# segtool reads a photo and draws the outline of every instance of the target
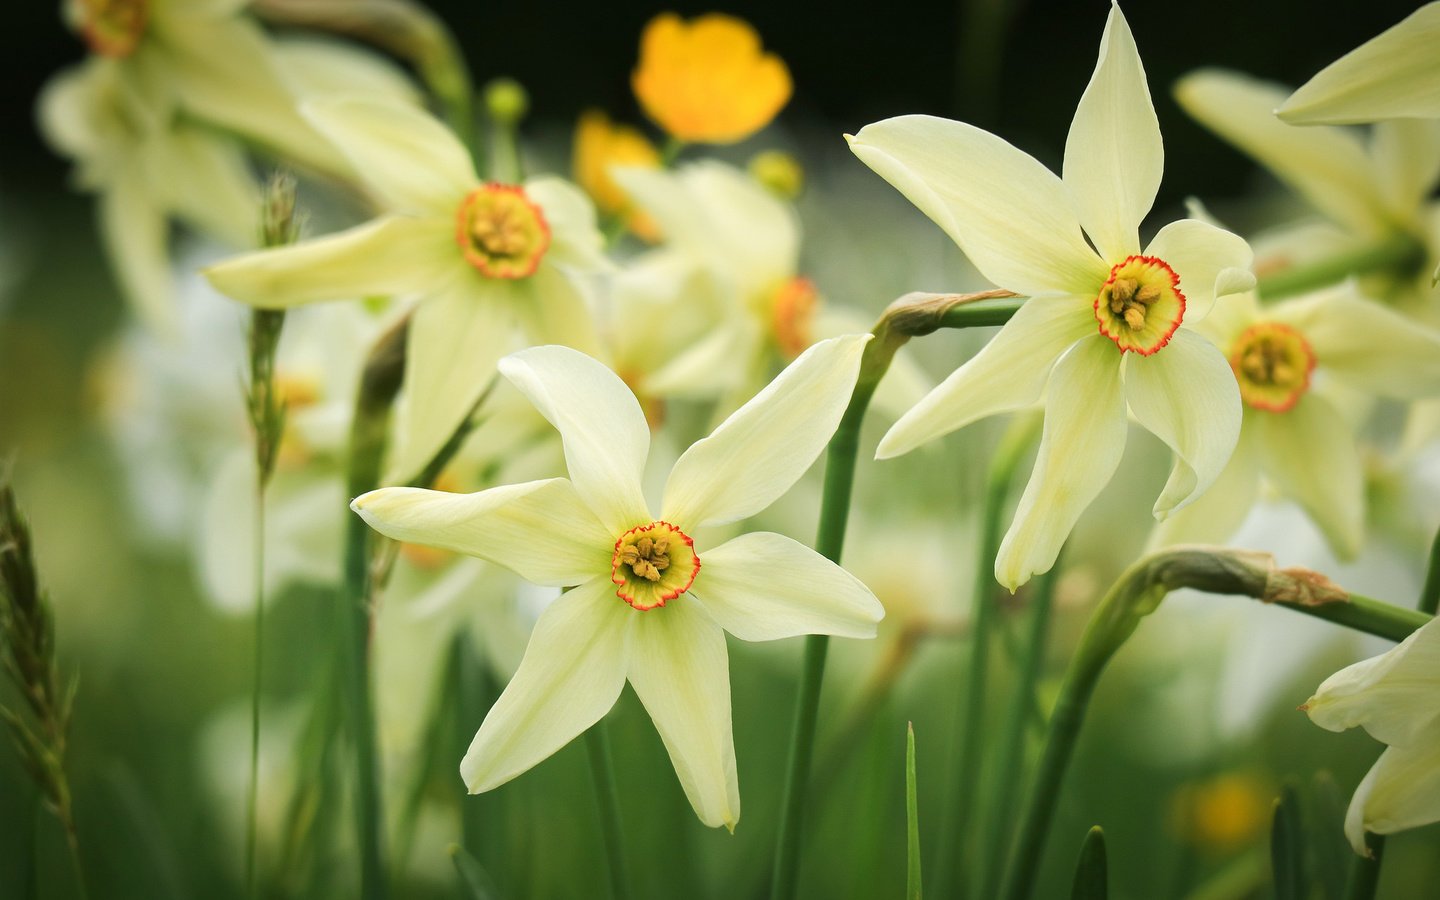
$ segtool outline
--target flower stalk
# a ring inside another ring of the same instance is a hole
[[[1269,553],[1198,546],[1184,546],[1153,553],[1129,567],[1096,607],[1067,672],[1049,724],[1045,749],[1027,800],[1020,831],[1008,865],[1000,896],[1009,900],[1023,900],[1030,897],[1064,776],[1095,687],[1108,662],[1146,617],[1155,611],[1169,592],[1185,587],[1210,593],[1247,596],[1398,642],[1432,617],[1345,591],[1320,574],[1301,568],[1278,569]]]
[[[628,900],[633,896],[627,862],[625,856],[623,821],[620,812],[612,756],[603,720],[587,730],[584,738],[592,772],[602,825],[608,861],[612,900]]]
[[[1382,272],[1401,274],[1418,273],[1426,258],[1424,245],[1408,232],[1395,232],[1375,242],[1304,265],[1285,268],[1257,279],[1256,292],[1267,301],[1298,295],[1338,283],[1349,277]]]

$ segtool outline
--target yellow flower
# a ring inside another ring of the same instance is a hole
[[[627,227],[640,238],[652,243],[660,239],[659,228],[650,216],[634,209],[629,198],[609,173],[613,166],[627,166],[645,168],[660,168],[660,153],[637,129],[625,125],[612,123],[606,114],[597,110],[589,110],[582,114],[577,126],[573,150],[573,168],[575,180],[592,198],[600,210],[611,215],[625,215]]]
[[[653,18],[642,35],[640,63],[632,76],[632,87],[646,114],[675,139],[686,142],[733,143],[743,140],[768,124],[788,101],[793,89],[787,66],[776,55],[762,53],[758,33],[744,21],[721,14],[706,14],[687,24],[671,12]]]

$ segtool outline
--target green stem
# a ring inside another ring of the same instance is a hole
[[[1397,231],[1374,243],[1324,258],[1313,263],[1287,268],[1258,279],[1256,291],[1267,301],[1295,295],[1325,287],[1342,281],[1347,277],[1381,271],[1407,272],[1418,269],[1425,259],[1424,247],[1411,234]]]
[[[586,732],[585,739],[602,822],[602,829],[608,857],[612,900],[628,900],[632,895],[630,878],[625,853],[623,822],[620,813],[612,757],[603,721],[597,723]]]
[[[255,603],[250,756],[250,776],[246,815],[246,873],[247,895],[252,898],[259,897],[257,839],[258,823],[259,757],[261,718],[265,597],[264,584],[265,564],[265,489],[262,472],[255,494],[254,553]]]
[[[663,169],[668,169],[673,167],[676,163],[680,155],[686,146],[685,142],[672,136],[668,140],[661,151],[660,166]]]
[[[949,896],[965,897],[969,887],[962,876],[959,884],[951,884],[950,861],[963,861],[967,855],[971,811],[978,807],[978,788],[984,731],[985,707],[990,665],[989,654],[994,618],[997,587],[993,571],[1002,531],[1002,516],[1016,469],[1035,432],[1033,419],[1026,417],[1013,423],[993,456],[987,474],[981,519],[980,540],[976,544],[971,600],[971,648],[962,714],[955,719],[959,732],[958,780],[954,796],[947,799],[947,806],[954,811],[954,828],[959,837],[957,846],[944,845],[936,884],[950,886]]]
[[[1024,900],[1031,895],[1064,775],[1098,679],[1113,655],[1170,591],[1186,587],[1217,594],[1238,594],[1273,603],[1361,631],[1399,641],[1431,617],[1418,612],[1347,593],[1315,573],[1300,569],[1278,570],[1269,554],[1218,548],[1180,547],[1153,554],[1132,565],[1112,587],[1093,612],[1063,683],[1050,722],[1044,754],[1025,804],[1024,816],[1000,895],[1007,900]]]
[[[371,532],[362,519],[346,510],[343,589],[338,610],[343,701],[355,746],[357,791],[356,804],[357,826],[361,856],[362,896],[368,900],[383,898],[387,892],[383,839],[383,810],[380,790],[378,749],[370,693],[368,656],[372,614],[371,581]],[[362,377],[352,420],[346,478],[347,495],[352,498],[379,486],[382,459],[387,440],[391,406],[403,377],[406,324],[402,324],[382,337],[371,353]]]
[[[1372,900],[1376,893],[1378,886],[1385,845],[1385,835],[1366,833],[1366,846],[1371,855],[1367,857],[1357,857],[1350,871],[1345,890],[1345,900]]]
[[[1037,578],[1033,592],[1029,635],[1020,661],[1019,676],[998,744],[999,771],[994,782],[993,801],[990,820],[985,830],[985,850],[981,856],[982,884],[981,897],[995,897],[1013,823],[1013,798],[1017,794],[1025,751],[1027,727],[1037,703],[1036,692],[1045,657],[1045,650],[1055,591],[1061,568],[1059,559],[1050,570]]]
[[[1438,531],[1432,544],[1426,577],[1417,607],[1421,612],[1434,616],[1437,612],[1437,607],[1440,607],[1440,531]]]

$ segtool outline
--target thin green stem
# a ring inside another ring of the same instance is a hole
[[[1384,271],[1407,273],[1418,270],[1425,258],[1424,246],[1410,233],[1397,231],[1376,242],[1325,258],[1309,264],[1286,268],[1258,279],[1256,290],[1267,301],[1295,295],[1332,285],[1352,276]]]
[[[89,894],[79,851],[78,841],[73,829],[68,829],[66,836],[66,842],[68,857],[74,873],[78,893],[80,900],[88,900]]]
[[[625,854],[623,821],[620,813],[612,757],[603,720],[597,723],[586,732],[585,738],[601,819],[609,865],[612,900],[628,900],[632,895],[628,866]]]
[[[668,139],[661,152],[660,165],[662,169],[668,169],[673,167],[686,146],[685,142],[672,136]]]
[[[265,593],[264,588],[265,566],[265,488],[262,480],[256,486],[253,541],[255,593],[253,668],[252,683],[250,761],[250,776],[246,815],[246,873],[247,895],[253,898],[259,896],[257,839],[258,823],[259,760],[261,718],[261,697],[263,682]]]
[[[1050,570],[1037,578],[1031,597],[1030,628],[1019,664],[1018,679],[997,746],[999,770],[994,781],[990,819],[984,830],[986,837],[981,859],[981,897],[995,897],[1013,823],[1014,798],[1018,793],[1025,752],[1027,727],[1038,702],[1036,695],[1043,664],[1056,586],[1061,570],[1061,560],[1057,562]]]
[[[966,897],[970,886],[961,875],[959,884],[951,883],[950,861],[965,860],[970,846],[967,840],[971,833],[971,812],[978,808],[978,790],[984,732],[985,706],[990,666],[989,656],[996,604],[997,584],[993,573],[1002,531],[1002,516],[1016,469],[1034,434],[1033,420],[1028,417],[1013,424],[993,456],[987,473],[980,525],[980,539],[976,544],[971,600],[971,632],[969,670],[965,680],[962,713],[955,719],[959,734],[958,781],[954,796],[947,799],[947,804],[953,811],[958,847],[945,846],[940,859],[942,867],[936,883],[950,888],[946,896]]]
[[[1372,900],[1377,891],[1384,853],[1385,835],[1367,833],[1365,837],[1367,850],[1372,854],[1366,857],[1357,857],[1352,866],[1345,890],[1345,900]]]
[[[1154,611],[1170,591],[1186,587],[1217,594],[1248,596],[1398,642],[1430,618],[1422,613],[1347,593],[1320,575],[1303,569],[1278,570],[1269,554],[1218,548],[1182,547],[1159,552],[1137,562],[1121,576],[1094,611],[1067,672],[1051,718],[1045,750],[1025,804],[1024,816],[1000,895],[1007,900],[1024,900],[1031,895],[1063,780],[1091,698],[1104,668],[1145,617]]]
[[[1421,612],[1434,616],[1437,612],[1437,607],[1440,607],[1440,531],[1437,531],[1430,553],[1426,578],[1417,607]]]

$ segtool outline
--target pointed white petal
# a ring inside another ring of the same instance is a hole
[[[406,335],[406,359],[397,432],[397,453],[389,465],[392,481],[407,482],[419,474],[455,434],[497,374],[497,362],[514,345],[516,293],[514,285],[462,272],[449,286],[422,299],[413,312]]]
[[[200,129],[177,124],[164,141],[151,142],[158,153],[149,154],[150,178],[168,207],[194,227],[237,248],[255,247],[259,230],[259,195],[242,152],[236,143]]]
[[[178,327],[167,249],[168,228],[164,214],[155,204],[143,175],[133,168],[126,168],[99,198],[98,212],[101,237],[121,290],[146,325],[167,337],[175,335]]]
[[[723,632],[699,605],[682,596],[665,607],[634,616],[629,657],[629,680],[660,734],[681,783],[698,817],[706,826],[734,828],[741,812],[732,732],[728,656]]]
[[[1416,213],[1440,180],[1440,120],[1397,119],[1378,123],[1372,131],[1372,153],[1379,176],[1381,192],[1388,206],[1402,222]]]
[[[1283,86],[1223,70],[1205,69],[1186,76],[1175,86],[1175,98],[1194,119],[1249,155],[1336,222],[1365,230],[1383,229],[1385,212],[1376,190],[1378,174],[1361,141],[1348,131],[1334,128],[1297,128],[1276,118],[1273,111],[1286,95]]]
[[[882,439],[877,449],[877,458],[889,458],[906,453],[918,446],[986,416],[1025,408],[1039,401],[1056,360],[1077,341],[1099,332],[1093,309],[1093,298],[1041,296],[1027,300],[1016,314],[978,354],[951,375],[897,421]]]
[[[626,681],[628,631],[639,616],[614,594],[609,578],[599,577],[560,596],[541,614],[516,674],[490,710],[461,762],[460,773],[471,794],[491,790],[534,767],[598,721],[613,707]]]
[[[1180,278],[1180,289],[1187,299],[1184,320],[1187,324],[1196,322],[1208,315],[1217,298],[1252,290],[1256,281],[1250,269],[1254,255],[1247,242],[1239,236],[1199,220],[1183,219],[1167,224],[1157,233],[1145,249],[1145,254],[1163,259]]]
[[[995,565],[996,580],[1013,591],[1035,575],[1048,571],[1081,513],[1109,482],[1124,452],[1127,425],[1119,349],[1107,338],[1097,333],[1079,342],[1055,364],[1047,391],[1044,430],[1034,470],[1019,503],[1012,525],[1004,538]]]
[[[1391,834],[1440,821],[1440,748],[1435,744],[1440,732],[1432,728],[1429,733],[1430,740],[1407,746],[1392,746],[1385,750],[1357,789],[1345,822],[1346,833],[1357,853],[1365,853],[1362,829],[1378,834]]]
[[[1440,720],[1440,709],[1433,701],[1440,692],[1440,623],[1431,620],[1389,651],[1346,667],[1325,680],[1303,708],[1318,726],[1337,732],[1360,726],[1383,743],[1405,745],[1414,743]]]
[[[968,124],[913,114],[870,124],[849,140],[852,151],[947,232],[985,277],[999,286],[1024,294],[1052,293],[1097,294],[1110,269],[1086,243],[1063,183],[1039,162],[998,137]]]
[[[808,634],[824,634],[856,638],[872,638],[885,611],[873,593],[849,572],[804,545],[780,534],[757,532],[742,535],[703,553],[701,570],[692,591],[719,626],[744,641],[768,641]]]
[[[203,273],[216,289],[232,298],[256,307],[278,309],[313,302],[431,291],[440,287],[464,270],[466,264],[454,244],[451,222],[436,218],[418,219],[388,215],[348,230],[286,247],[245,254],[207,268]]]
[[[1254,426],[1249,420],[1255,413],[1247,410],[1242,419],[1241,433],[1234,452],[1220,474],[1205,492],[1190,504],[1175,510],[1156,526],[1150,544],[1153,549],[1185,544],[1224,544],[1242,525],[1259,496],[1259,465],[1254,436],[1248,433]]]
[[[1343,558],[1352,557],[1359,551],[1364,534],[1363,468],[1351,430],[1343,418],[1325,399],[1310,391],[1289,411],[1255,417],[1260,424],[1258,445],[1265,474],[1283,494],[1297,501],[1321,529],[1337,555]]]
[[[498,487],[466,495],[414,488],[382,488],[357,497],[350,505],[373,529],[395,540],[446,549],[492,561],[539,585],[564,586],[580,583],[609,570],[615,539],[593,516],[566,479],[551,479]]]
[[[1440,58],[1434,51],[1440,43],[1440,3],[1431,2],[1422,7],[1401,22],[1332,63],[1294,93],[1276,112],[1283,120],[1296,124],[1345,124],[1370,122],[1391,118],[1440,118]]]
[[[512,283],[516,299],[515,312],[533,344],[562,344],[592,356],[601,356],[601,346],[594,313],[578,275],[554,265],[547,258],[530,278]]]
[[[665,397],[712,398],[723,395],[739,386],[745,374],[735,361],[751,358],[757,338],[752,329],[738,323],[729,326],[721,325],[678,353],[643,379],[644,390],[654,395]]]
[[[872,397],[870,408],[889,419],[897,419],[919,403],[936,386],[908,351],[902,349],[895,356]],[[852,310],[840,308],[827,304],[820,309],[816,316],[813,331],[817,339],[847,334],[863,333],[872,327],[873,320],[863,316]]]
[[[796,482],[827,445],[850,401],[865,345],[871,338],[870,334],[845,336],[817,343],[805,351],[772,382],[719,425],[709,436],[693,444],[677,461],[666,484],[661,517],[686,531],[706,525],[735,521],[757,513],[775,501]]]
[[[1440,332],[1382,305],[1362,298],[1350,284],[1335,289],[1279,305],[1271,311],[1274,318],[1297,329],[1306,339],[1315,353],[1317,366],[1348,383],[1378,395],[1400,399],[1422,399],[1440,394]]]
[[[1083,226],[1103,258],[1115,263],[1139,251],[1138,226],[1152,206],[1163,175],[1163,148],[1160,130],[1134,37],[1118,5],[1112,5],[1100,44],[1098,63],[1075,112],[1066,142],[1062,178],[1073,199]]]
[[[541,346],[509,355],[500,361],[499,369],[561,434],[570,478],[581,496],[613,536],[651,520],[641,489],[641,477],[648,453],[650,432],[638,402],[624,382],[607,367],[577,350],[561,346]]]
[[[1172,475],[1153,508],[1157,519],[1190,503],[1208,489],[1224,468],[1238,441],[1241,423],[1241,400],[1233,371],[1223,354],[1209,341],[1182,327],[1176,331],[1168,345],[1149,357],[1127,353],[1124,374],[1126,400],[1137,420],[1174,450],[1178,457]]]
[[[584,270],[604,271],[614,267],[604,251],[604,238],[598,228],[594,205],[578,187],[558,177],[548,176],[526,181],[524,188],[529,198],[539,206],[550,229],[552,242],[546,253],[545,261]]]
[[[386,211],[453,218],[468,193],[479,186],[469,154],[459,140],[445,125],[422,109],[399,101],[354,96],[336,99],[306,101],[301,111],[349,159],[362,183]]]

